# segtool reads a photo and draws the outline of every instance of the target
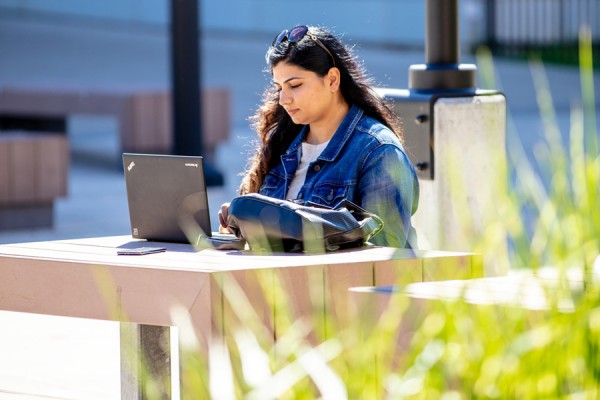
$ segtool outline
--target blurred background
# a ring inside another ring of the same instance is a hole
[[[226,122],[218,127],[215,142],[204,155],[224,177],[224,185],[210,187],[209,195],[214,228],[216,224],[215,212],[220,204],[235,196],[253,136],[248,121],[259,103],[261,92],[270,79],[264,70],[264,54],[272,39],[280,30],[302,24],[325,25],[350,44],[380,87],[407,88],[409,65],[424,63],[425,23],[425,0],[374,0],[367,2],[350,0],[306,1],[298,5],[283,1],[235,0],[229,2],[204,1],[198,3],[200,82],[202,90],[225,90],[228,101],[214,106]],[[24,90],[74,93],[92,96],[98,93],[137,94],[151,92],[168,93],[172,88],[171,3],[167,0],[46,1],[22,0],[0,0],[0,90]],[[459,3],[459,29],[463,63],[477,63],[475,52],[481,45],[490,48],[495,56],[495,83],[480,82],[480,88],[489,89],[492,84],[506,95],[510,117],[508,140],[521,139],[529,150],[538,138],[541,127],[535,92],[527,59],[533,53],[546,59],[549,82],[562,131],[568,131],[569,108],[580,99],[577,45],[579,27],[586,24],[592,27],[593,40],[598,36],[600,5],[593,0],[502,1],[464,0]],[[54,199],[51,226],[0,229],[0,243],[97,236],[129,234],[129,221],[120,158],[123,149],[118,117],[84,109],[64,116],[64,128],[68,149],[66,188]],[[11,131],[5,118],[13,116],[9,111],[0,111],[0,130]],[[142,116],[141,131],[153,129],[150,119]],[[51,96],[43,101],[51,104],[63,101]],[[166,117],[154,124],[172,124]]]

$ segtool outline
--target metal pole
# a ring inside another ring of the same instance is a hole
[[[426,7],[426,64],[457,64],[459,60],[458,10],[457,0],[427,0]]]
[[[496,4],[495,0],[486,0],[486,45],[495,51],[496,45],[496,19],[497,15],[496,10]]]
[[[409,88],[413,90],[428,91],[447,91],[472,92],[476,90],[476,66],[472,64],[459,64],[460,51],[459,46],[458,17],[458,0],[426,0],[426,37],[425,50],[426,64],[412,65],[409,70]]]
[[[198,0],[171,0],[171,31],[173,114],[173,153],[180,155],[202,155],[202,136],[200,118],[201,102],[199,33],[198,24]]]

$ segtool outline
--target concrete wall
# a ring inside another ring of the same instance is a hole
[[[302,24],[323,25],[333,29],[337,33],[354,40],[369,41],[400,45],[423,46],[425,37],[425,0],[305,0],[301,2],[292,2],[288,0],[199,0],[202,27],[206,29],[239,32],[243,33],[255,32],[273,35],[283,29]],[[60,15],[69,17],[105,19],[125,22],[161,25],[168,25],[170,0],[26,0],[0,0],[0,12],[11,11],[13,15],[22,16],[39,13]],[[461,4],[461,16],[465,15],[464,8],[470,16],[471,4],[480,0],[463,0]]]
[[[353,39],[399,44],[420,45],[424,43],[425,0],[307,0],[300,3],[277,0],[229,0],[225,9],[222,2],[212,1],[203,1],[202,20],[205,27],[229,30],[230,29],[276,33],[285,28],[290,28],[298,24],[323,25],[331,28],[339,34],[343,34]]]
[[[398,45],[423,46],[425,38],[425,0],[305,0],[301,2],[293,2],[289,0],[199,0],[201,22],[203,29],[243,33],[253,32],[273,35],[283,29],[300,24],[324,25],[352,40]],[[526,0],[522,2],[496,2],[496,36],[501,42],[528,39],[536,43],[554,42],[561,37],[561,18],[569,17],[563,21],[565,37],[577,39],[580,22],[589,22],[593,27],[600,10],[600,3],[591,1],[589,5],[589,15],[580,15],[581,21],[574,19],[575,11],[567,9],[574,6],[573,2]],[[9,11],[18,16],[40,13],[79,18],[92,18],[118,21],[122,23],[135,23],[150,24],[165,27],[169,21],[170,0],[0,0],[0,13]],[[487,0],[459,0],[460,37],[463,48],[481,41],[485,33],[485,8]],[[544,15],[543,19],[530,17],[537,14]],[[594,38],[600,37],[596,29]]]
[[[167,0],[52,0],[0,0],[0,7],[16,11],[25,17],[28,13],[53,13],[65,16],[103,18],[134,22],[140,22],[160,24],[165,24],[167,12]]]

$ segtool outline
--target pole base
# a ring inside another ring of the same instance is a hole
[[[477,78],[476,74],[477,68],[474,64],[418,64],[409,66],[409,89],[415,90],[432,91],[446,91],[450,90],[455,91],[475,91],[477,84]]]

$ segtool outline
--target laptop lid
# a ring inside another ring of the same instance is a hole
[[[123,162],[132,236],[133,238],[167,242],[194,243],[200,235],[211,236],[210,219],[202,156],[179,156],[123,153]]]

